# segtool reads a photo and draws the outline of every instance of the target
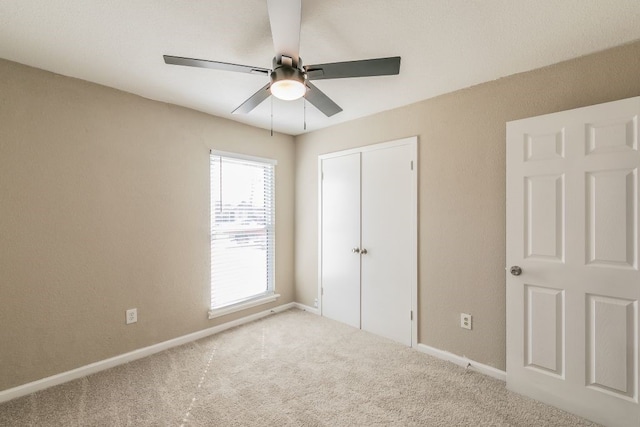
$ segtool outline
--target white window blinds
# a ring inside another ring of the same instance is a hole
[[[274,175],[275,161],[263,159],[249,158],[212,152],[210,159],[211,187],[211,309],[220,308],[252,299],[272,294],[274,289],[274,254],[275,188]]]

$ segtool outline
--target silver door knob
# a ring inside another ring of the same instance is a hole
[[[369,252],[365,249],[362,249],[361,252],[362,255],[365,255]]]
[[[360,254],[360,249],[356,247],[352,249],[352,253],[358,254],[359,252]]]
[[[522,274],[522,269],[518,266],[512,266],[510,269],[510,273],[515,276],[518,276]]]

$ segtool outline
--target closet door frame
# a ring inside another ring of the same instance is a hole
[[[322,315],[322,273],[323,269],[322,248],[322,225],[323,221],[322,214],[322,164],[323,160],[346,155],[407,145],[411,146],[412,156],[411,166],[413,172],[411,176],[411,190],[412,198],[411,211],[410,232],[412,237],[409,249],[411,265],[411,346],[415,347],[418,343],[418,245],[418,136],[413,136],[405,138],[329,153],[318,156],[318,272],[317,289],[318,313]]]

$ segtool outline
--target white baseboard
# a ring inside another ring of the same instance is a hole
[[[443,360],[445,360],[466,368],[471,369],[499,380],[506,382],[506,372],[490,366],[445,351],[423,344],[417,344],[417,350]],[[320,315],[320,310],[297,302],[292,303],[294,307],[304,311],[307,311],[313,314]]]
[[[80,378],[120,365],[155,354],[159,352],[213,335],[234,327],[242,325],[267,316],[293,308],[297,308],[318,315],[320,310],[295,302],[285,304],[232,321],[200,331],[189,334],[120,355],[35,381],[6,390],[0,391],[0,403],[4,402]],[[479,372],[502,381],[506,381],[506,372],[442,350],[423,344],[418,344],[416,349],[430,355]]]
[[[84,366],[9,389],[0,391],[0,403],[4,402],[80,378],[160,352],[170,348],[182,345],[223,331],[280,312],[296,307],[295,303],[288,303],[232,321],[216,326],[156,344]]]
[[[306,311],[313,314],[319,315],[320,313],[318,309],[319,308],[315,308],[296,302],[294,302],[293,305],[294,307],[304,311]]]
[[[475,371],[502,381],[506,381],[506,372],[498,369],[469,359],[461,356],[423,344],[418,343],[416,349],[422,352],[438,358]],[[310,307],[306,305],[296,302],[292,304],[296,308],[318,315],[320,315],[319,309]]]
[[[490,366],[471,360],[463,356],[459,356],[449,352],[445,351],[423,344],[418,344],[416,349],[422,352],[438,358],[475,371],[502,381],[506,381],[506,372]]]

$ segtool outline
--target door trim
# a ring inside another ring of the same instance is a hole
[[[411,214],[411,250],[412,254],[411,259],[412,282],[411,287],[411,310],[413,314],[411,322],[411,347],[416,347],[418,343],[418,320],[419,316],[418,309],[418,169],[418,136],[404,138],[335,152],[323,154],[318,156],[318,251],[317,291],[318,313],[322,316],[322,216],[322,160],[353,154],[408,145],[412,147],[412,154],[413,170],[411,186],[412,199]]]

